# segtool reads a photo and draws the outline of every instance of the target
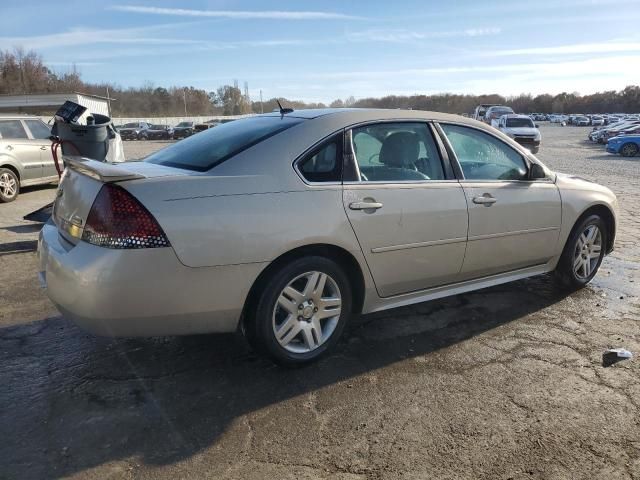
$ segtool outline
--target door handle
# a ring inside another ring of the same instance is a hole
[[[48,147],[46,146],[42,146],[41,145],[40,150],[47,150]]]
[[[383,207],[383,203],[368,201],[361,201],[359,202],[353,202],[349,204],[349,208],[353,210],[376,210]]]
[[[474,197],[473,199],[473,203],[478,204],[480,204],[488,207],[496,203],[497,199],[493,197],[489,194],[485,194],[482,196]]]
[[[11,145],[7,145],[6,148],[6,149],[10,151],[14,149],[13,148]]]

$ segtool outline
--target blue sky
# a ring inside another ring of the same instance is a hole
[[[368,0],[276,1],[183,0],[179,2],[130,0],[114,2],[84,0],[30,1],[1,0],[0,11],[3,27],[0,33],[0,48],[5,49],[20,45],[38,51],[53,70],[62,71],[75,64],[86,81],[109,81],[125,86],[139,86],[148,81],[158,86],[188,85],[209,90],[234,80],[247,81],[254,100],[262,88],[265,99],[276,96],[311,101],[330,101],[337,98],[448,92],[500,94],[578,92],[583,94],[640,84],[640,0],[546,0],[493,2],[485,1]]]

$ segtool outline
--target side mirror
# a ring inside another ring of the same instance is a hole
[[[532,163],[530,167],[529,174],[529,179],[532,180],[542,179],[546,178],[546,174],[544,168],[540,165],[536,163]]]
[[[535,127],[536,128],[541,128],[538,126],[540,125],[536,123],[535,125],[534,123]]]

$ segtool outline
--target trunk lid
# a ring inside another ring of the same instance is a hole
[[[174,168],[142,162],[129,162],[114,164],[100,162],[82,157],[72,156],[63,156],[66,168],[59,185],[53,207],[52,218],[63,238],[74,245],[81,239],[85,223],[94,201],[100,190],[105,183],[111,183],[169,176],[188,175],[186,171]]]

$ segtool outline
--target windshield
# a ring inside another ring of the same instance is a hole
[[[534,125],[531,119],[527,118],[508,118],[506,122],[506,126],[509,127],[517,128],[521,127],[530,128],[534,128]]]
[[[127,123],[121,128],[138,128],[139,124],[137,123]]]
[[[150,128],[153,130],[164,130],[165,128],[165,126],[161,125],[152,125]]]
[[[146,162],[198,171],[206,171],[223,162],[227,159],[256,144],[303,121],[299,118],[272,116],[258,116],[224,124],[213,129],[209,129],[155,153],[146,158]]]
[[[179,127],[190,127],[194,124],[191,122],[181,122],[176,126]]]

